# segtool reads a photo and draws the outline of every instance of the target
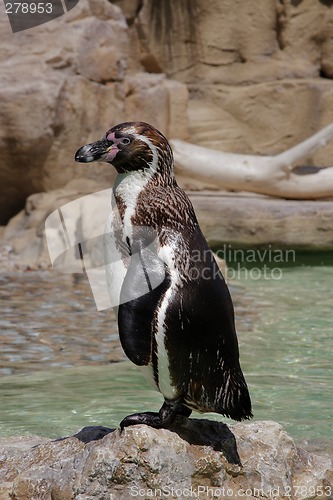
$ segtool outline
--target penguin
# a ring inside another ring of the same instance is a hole
[[[200,412],[215,412],[237,421],[250,419],[252,415],[250,394],[240,366],[233,305],[229,290],[199,225],[192,205],[187,195],[176,183],[172,150],[166,137],[152,125],[142,122],[124,122],[109,129],[101,140],[83,146],[76,152],[75,160],[84,163],[98,161],[108,162],[118,172],[113,187],[113,206],[104,237],[106,275],[110,297],[115,305],[120,341],[126,355],[136,365],[140,367],[155,389],[162,394],[164,401],[159,412],[145,412],[128,415],[120,423],[121,430],[130,425],[146,424],[155,428],[168,428],[179,414],[188,418],[193,410]]]

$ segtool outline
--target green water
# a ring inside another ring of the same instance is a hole
[[[253,396],[255,416],[260,419],[270,418],[279,422],[296,438],[310,438],[333,439],[333,365],[332,361],[333,345],[332,289],[333,279],[333,267],[311,267],[306,266],[283,269],[283,277],[277,281],[262,280],[258,282],[248,280],[245,287],[261,304],[260,318],[253,331],[241,337],[241,343],[243,366],[248,375],[247,379]]]
[[[278,280],[267,274],[253,279],[243,271],[237,277],[241,286],[240,292],[246,300],[246,308],[252,315],[251,325],[246,329],[246,321],[240,322],[238,330],[242,366],[251,394],[255,420],[273,420],[279,422],[297,440],[308,439],[326,443],[328,449],[333,450],[333,366],[332,362],[333,342],[332,299],[333,267],[318,257],[306,265],[303,260],[282,268]],[[34,371],[32,364],[25,374],[4,375],[0,377],[0,435],[8,435],[30,433],[54,437],[68,435],[87,425],[102,425],[115,428],[121,419],[129,413],[148,410],[158,410],[162,401],[160,395],[149,387],[136,367],[126,362],[104,363],[94,366],[89,365],[49,367],[46,361],[44,370]],[[205,417],[223,420],[220,415],[206,414]],[[92,318],[100,314],[91,307]],[[71,319],[68,313],[68,327],[70,331]],[[65,320],[62,316],[62,329]],[[238,308],[236,297],[236,315]]]

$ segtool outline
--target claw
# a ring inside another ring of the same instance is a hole
[[[154,428],[168,428],[172,424],[175,419],[176,415],[181,415],[189,417],[191,413],[190,409],[183,405],[182,400],[178,400],[174,401],[165,401],[158,413],[156,412],[150,412],[136,413],[128,416],[123,419],[120,423],[120,434],[122,434],[124,428],[132,425],[145,424],[150,426]]]

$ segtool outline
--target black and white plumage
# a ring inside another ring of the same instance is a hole
[[[239,353],[234,321],[234,311],[229,291],[199,226],[191,203],[184,191],[177,185],[173,172],[173,155],[167,139],[151,125],[141,122],[126,122],[111,128],[100,141],[84,146],[77,151],[75,159],[80,162],[103,161],[112,164],[118,173],[113,189],[114,205],[105,236],[105,248],[110,298],[116,306],[121,344],[130,361],[141,367],[156,389],[162,393],[165,401],[159,413],[140,413],[128,416],[121,423],[121,428],[132,424],[145,423],[155,427],[166,427],[171,424],[177,414],[189,416],[193,409],[202,412],[216,412],[236,420],[251,419],[251,403],[248,390],[239,362]]]

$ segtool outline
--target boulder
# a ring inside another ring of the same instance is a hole
[[[0,490],[2,499],[24,500],[28,499],[49,500],[87,500],[97,498],[127,499],[135,495],[143,498],[167,496],[181,498],[196,496],[200,498],[224,497],[229,498],[280,498],[305,499],[325,497],[330,498],[333,485],[333,468],[329,457],[310,454],[296,446],[292,438],[276,422],[258,422],[228,426],[223,423],[178,417],[170,430],[158,430],[142,425],[126,428],[123,433],[103,427],[85,428],[74,436],[53,441],[42,438],[1,438],[0,443]]]
[[[34,267],[48,267],[50,264],[50,260],[47,243],[45,235],[45,222],[48,216],[53,212],[79,198],[102,190],[103,186],[101,182],[96,180],[83,178],[78,180],[74,179],[67,183],[65,187],[47,192],[37,193],[29,196],[24,209],[11,219],[10,223],[6,226],[3,237],[4,243],[12,248],[14,255],[19,255],[19,263],[24,266]],[[79,211],[77,218],[81,215]],[[77,220],[73,221],[76,225]]]
[[[107,129],[119,122],[136,119],[149,122],[171,135],[187,137],[187,90],[185,85],[179,82],[169,82],[164,75],[147,75],[142,73],[142,66],[129,63],[130,51],[127,24],[121,10],[106,0],[80,0],[77,6],[65,15],[55,20],[28,30],[12,34],[5,15],[0,19],[0,28],[3,35],[0,62],[1,79],[0,88],[0,224],[4,224],[24,206],[26,198],[31,194],[61,188],[74,178],[99,179],[108,183],[113,180],[112,169],[106,165],[89,168],[78,167],[74,161],[74,153],[81,145],[101,137]]]

